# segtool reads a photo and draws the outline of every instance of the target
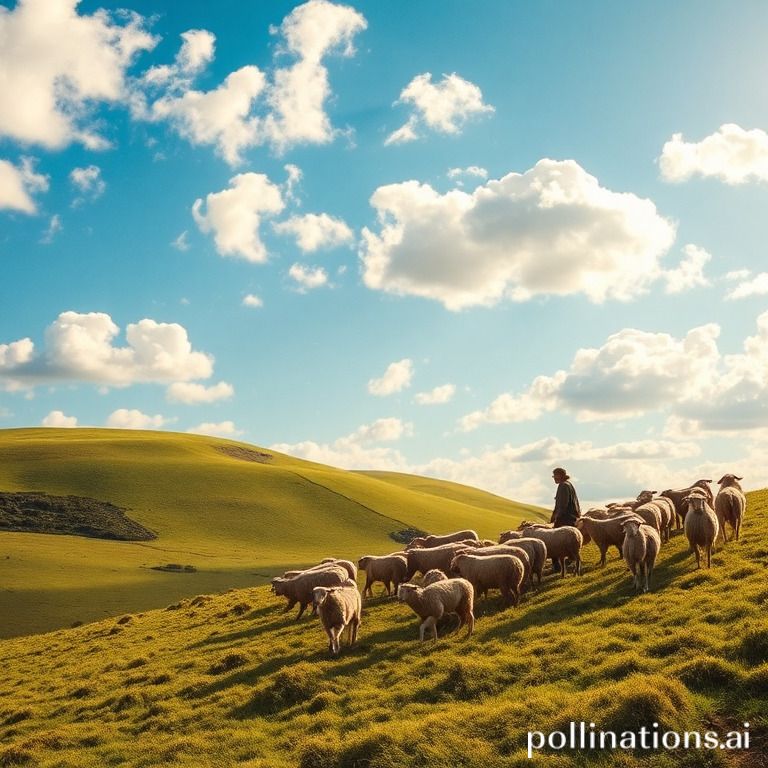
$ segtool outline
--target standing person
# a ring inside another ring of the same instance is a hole
[[[550,521],[555,528],[565,526],[574,526],[581,515],[579,501],[575,490],[565,469],[558,467],[553,470],[553,480],[557,486],[554,509]],[[560,572],[559,564],[552,559],[553,572]],[[566,567],[570,562],[566,559]]]

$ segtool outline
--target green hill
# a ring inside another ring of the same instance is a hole
[[[4,665],[0,683],[0,766],[38,766],[42,768],[101,768],[105,766],[184,766],[190,768],[502,768],[535,765],[550,768],[761,768],[768,753],[768,583],[768,491],[751,493],[742,538],[716,553],[711,570],[697,571],[683,536],[677,534],[662,550],[649,595],[634,596],[626,567],[612,553],[606,568],[599,568],[595,545],[585,547],[585,575],[562,580],[551,576],[516,609],[503,609],[498,598],[479,602],[475,636],[447,632],[436,642],[418,643],[417,619],[405,605],[377,596],[365,604],[358,645],[332,660],[318,620],[281,613],[283,603],[264,586],[183,600],[166,608],[45,634],[0,641]],[[727,733],[749,726],[751,750],[545,751],[527,760],[527,731],[567,730],[570,722],[595,722],[597,730],[649,729]]]
[[[457,495],[450,483],[440,494],[441,481],[426,481],[430,490],[327,467],[233,441],[183,434],[95,429],[25,429],[0,431],[0,492],[42,492],[59,496],[84,496],[123,508],[130,519],[158,535],[153,541],[130,542],[36,533],[1,532],[0,541],[0,637],[45,630],[165,605],[187,596],[262,583],[277,572],[331,555],[352,557],[390,552],[399,546],[389,535],[410,527],[436,533],[472,526],[483,536],[494,537],[536,509],[468,489]],[[183,566],[180,570],[154,570],[169,564]]]

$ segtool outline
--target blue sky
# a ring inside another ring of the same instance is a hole
[[[768,441],[768,287],[764,253],[768,171],[768,105],[760,96],[768,65],[763,45],[768,9],[763,3],[610,3],[326,2],[112,3],[30,0],[0,6],[0,250],[6,272],[0,288],[0,426],[138,426],[220,434],[340,466],[413,471],[475,484],[519,499],[548,502],[551,466],[566,465],[586,499],[618,497],[728,471],[744,475],[750,487],[766,484],[756,457]]]

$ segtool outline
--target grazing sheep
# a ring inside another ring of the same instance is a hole
[[[528,528],[539,528],[552,529],[555,525],[552,523],[546,523],[524,520],[518,525],[517,531],[521,532]]]
[[[332,587],[341,585],[349,579],[346,569],[330,563],[325,570],[309,570],[289,579],[278,577],[272,580],[272,589],[275,595],[287,597],[288,603],[283,612],[288,612],[298,603],[300,607],[296,619],[300,618],[305,610],[313,601],[313,589],[318,586]]]
[[[523,531],[526,537],[538,539],[544,542],[547,548],[548,557],[552,558],[553,562],[559,564],[563,579],[566,574],[565,560],[570,559],[575,563],[575,575],[581,575],[581,563],[580,550],[583,543],[582,533],[575,526],[562,526],[554,529],[545,529],[534,527],[528,527]]]
[[[523,585],[529,584],[533,586],[533,575],[532,562],[526,549],[521,547],[515,546],[513,542],[508,543],[510,544],[498,545],[474,550],[468,549],[461,551],[460,554],[468,554],[483,557],[488,557],[498,555],[513,555],[519,558],[523,565],[524,570]],[[475,591],[476,597],[478,594],[477,587]],[[483,596],[487,594],[484,589]]]
[[[634,518],[640,522],[644,522],[643,518],[634,515],[634,512],[625,515],[602,520],[583,516],[576,521],[576,526],[583,536],[583,546],[593,541],[601,553],[600,566],[605,566],[608,548],[615,545],[621,558],[622,554],[622,547],[625,536],[623,525],[626,521]]]
[[[719,531],[718,517],[704,495],[696,493],[691,493],[684,499],[687,509],[684,519],[684,529],[691,548],[695,555],[698,569],[701,567],[700,548],[706,553],[707,561],[707,568],[711,567],[711,557],[716,539]]]
[[[339,654],[341,642],[341,637],[344,631],[348,630],[350,647],[355,643],[361,620],[361,598],[355,582],[348,579],[344,585],[337,587],[315,587],[313,591],[313,604],[319,615],[322,624],[329,638],[329,650],[334,656]]]
[[[633,576],[633,581],[636,592],[643,591],[648,593],[650,579],[661,544],[659,533],[652,527],[635,518],[628,518],[623,524],[625,534],[622,549],[623,556]]]
[[[546,545],[544,542],[536,538],[521,537],[507,540],[503,545],[523,549],[528,555],[531,565],[531,584],[533,584],[533,575],[537,575],[538,584],[541,584],[543,571],[548,555]]]
[[[429,535],[412,539],[405,549],[409,550],[415,548],[431,548],[468,539],[479,541],[479,537],[475,531],[469,529],[443,535]]]
[[[366,581],[363,590],[363,594],[373,598],[372,586],[375,582],[379,581],[384,583],[388,596],[396,595],[398,586],[406,581],[407,561],[407,556],[397,554],[384,556],[363,556],[358,562],[358,567],[366,573]],[[393,584],[394,590],[390,589]]]
[[[740,530],[746,509],[746,498],[739,482],[744,478],[729,474],[725,474],[718,482],[720,488],[715,499],[715,510],[724,543],[728,541],[725,523],[729,524],[734,532],[735,538],[738,542]]]
[[[418,548],[407,551],[407,564],[406,581],[410,580],[418,571],[424,574],[428,571],[434,569],[442,570],[447,576],[450,571],[450,563],[456,553],[462,549],[466,549],[466,545],[462,541],[431,548]]]
[[[654,528],[657,532],[661,532],[662,520],[662,514],[659,508],[654,504],[650,502],[646,504],[638,505],[634,510],[634,514],[642,518],[646,524]]]
[[[698,488],[704,491],[710,504],[713,505],[713,497],[711,489],[708,485],[713,481],[702,479],[697,481],[687,488],[675,490],[667,490],[663,491],[658,495],[670,499],[675,508],[677,524],[678,530],[681,526],[681,520],[683,522],[689,506],[683,500],[693,491]]]
[[[437,621],[446,613],[456,613],[459,618],[459,630],[465,623],[468,628],[468,638],[472,634],[474,627],[473,605],[474,601],[474,592],[471,582],[461,578],[454,578],[436,582],[423,588],[411,583],[401,584],[398,590],[398,600],[407,603],[422,620],[419,632],[422,643],[426,630],[431,629],[434,639],[437,640]]]
[[[437,582],[446,580],[449,578],[441,571],[436,569],[432,569],[422,576],[422,581],[421,586],[425,587]]]
[[[305,573],[310,571],[325,570],[330,565],[338,565],[346,570],[350,579],[356,580],[357,572],[356,566],[350,560],[342,560],[335,558],[324,558],[318,565],[312,566],[306,569],[296,570],[290,570],[283,573],[283,578],[292,578],[301,573]]]
[[[524,577],[524,566],[520,558],[512,554],[506,554],[483,556],[466,553],[461,553],[456,555],[451,564],[451,571],[468,580],[472,584],[475,595],[487,593],[487,589],[499,589],[506,603],[511,603],[515,606],[519,604],[520,592]]]

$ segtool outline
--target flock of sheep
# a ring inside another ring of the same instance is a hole
[[[500,533],[499,542],[481,540],[473,530],[414,538],[404,550],[381,556],[364,556],[355,564],[347,559],[327,558],[317,565],[301,571],[290,571],[272,580],[272,592],[287,599],[286,613],[299,603],[298,619],[310,604],[321,619],[333,656],[340,652],[342,634],[347,630],[350,644],[355,643],[360,624],[362,599],[356,583],[358,568],[366,574],[363,596],[373,597],[372,584],[382,582],[389,597],[394,594],[420,617],[420,641],[428,630],[437,640],[437,622],[448,613],[459,617],[459,629],[466,624],[469,637],[474,630],[474,599],[493,589],[499,589],[506,604],[518,605],[522,591],[541,582],[546,559],[552,559],[553,569],[564,577],[571,566],[575,575],[581,574],[581,548],[593,540],[601,554],[600,565],[604,567],[608,548],[615,545],[632,573],[635,591],[648,591],[650,579],[662,542],[668,542],[673,529],[683,528],[699,569],[703,551],[708,568],[717,538],[728,541],[727,524],[738,541],[747,502],[736,475],[726,474],[718,482],[720,489],[714,498],[708,480],[700,480],[685,489],[664,491],[657,496],[655,491],[642,491],[635,500],[591,508],[570,527],[524,521],[517,529]],[[418,573],[422,574],[419,585],[410,581]]]

